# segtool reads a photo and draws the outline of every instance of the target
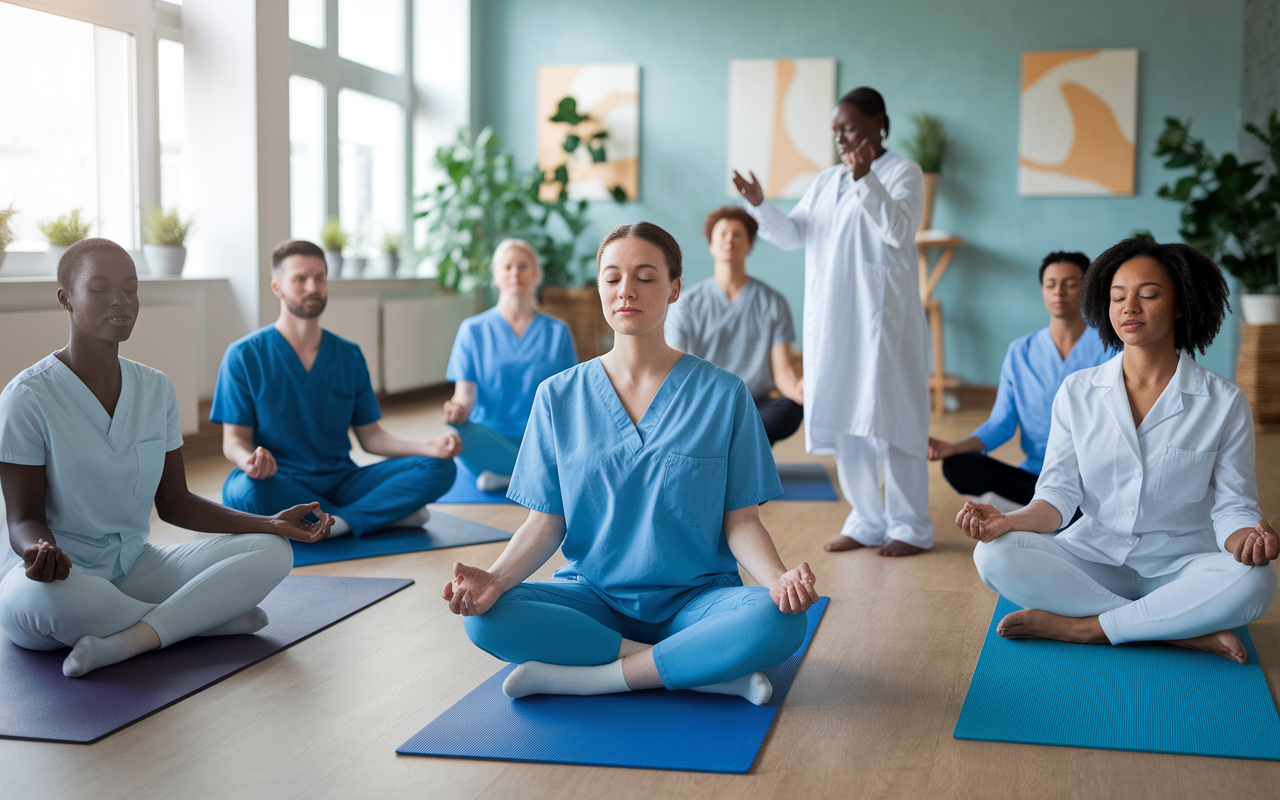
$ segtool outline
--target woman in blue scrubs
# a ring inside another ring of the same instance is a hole
[[[598,285],[605,317],[617,335],[612,352],[551,377],[540,385],[507,496],[530,509],[529,517],[488,571],[459,563],[442,593],[476,645],[499,658],[520,664],[502,685],[505,694],[601,694],[664,687],[739,695],[760,705],[773,691],[762,671],[784,661],[800,647],[807,629],[804,612],[817,600],[813,574],[806,563],[787,571],[759,518],[758,505],[783,493],[767,440],[749,392],[739,377],[668,346],[663,335],[666,311],[680,293],[681,251],[670,233],[643,221],[611,230],[597,253]],[[547,581],[525,582],[559,547],[570,562]],[[743,587],[737,568],[740,563],[760,585]]]
[[[11,550],[0,561],[0,627],[15,644],[34,651],[72,647],[62,669],[69,678],[196,635],[252,634],[269,622],[258,604],[292,568],[292,552],[286,538],[310,542],[326,537],[332,519],[314,503],[296,506],[268,518],[228,509],[188,492],[182,458],[179,413],[174,387],[163,373],[119,356],[119,343],[128,339],[138,315],[138,282],[133,262],[121,247],[105,239],[88,239],[71,246],[58,265],[58,300],[71,317],[69,345],[16,376],[0,394],[0,487],[3,491]],[[163,521],[192,530],[236,534],[159,547],[147,544],[152,503]],[[303,519],[311,513],[320,518],[313,525]]]
[[[495,250],[492,273],[499,297],[496,307],[465,320],[457,332],[445,378],[456,383],[454,395],[444,406],[445,422],[453,426],[464,444],[458,459],[476,478],[476,487],[485,492],[508,487],[534,400],[534,392],[543,380],[577,364],[573,340],[566,324],[537,310],[535,293],[542,280],[541,264],[536,250],[525,240],[505,239]]]

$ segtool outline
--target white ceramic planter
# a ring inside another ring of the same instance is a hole
[[[345,279],[357,279],[363,277],[367,263],[368,258],[359,256],[345,259],[340,276]]]
[[[144,244],[143,249],[148,268],[151,275],[170,276],[180,276],[185,262],[186,247]]]
[[[54,273],[56,274],[58,265],[62,256],[69,248],[69,246],[59,246],[50,244],[48,247],[48,256]]]
[[[1280,323],[1280,294],[1244,294],[1241,298],[1241,309],[1245,323],[1255,325]]]
[[[324,250],[324,256],[327,266],[327,273],[330,278],[336,278],[341,277],[344,259],[340,250]]]

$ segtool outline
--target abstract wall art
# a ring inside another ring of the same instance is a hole
[[[1024,52],[1022,64],[1018,190],[1020,195],[1045,197],[1133,195],[1134,191],[1138,53],[1137,49],[1099,49],[1087,50]]]
[[[537,163],[551,182],[542,186],[542,196],[550,201],[559,193],[566,177],[569,198],[576,200],[639,199],[639,66],[635,64],[588,64],[576,65],[540,66],[537,73]]]
[[[820,170],[835,164],[835,151],[831,129],[831,114],[836,98],[836,60],[828,58],[800,59],[747,59],[730,61],[729,88],[729,167],[727,187],[730,196],[737,197],[731,178],[733,169],[746,176],[748,170],[754,171],[764,187],[766,197],[778,199],[801,197]]]

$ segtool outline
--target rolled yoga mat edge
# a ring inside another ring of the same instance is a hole
[[[258,634],[221,637],[194,637],[95,671],[79,679],[63,677],[60,666],[69,650],[27,651],[0,636],[0,738],[90,745],[176,704],[315,635],[414,584],[413,579],[359,578],[290,575],[261,603],[271,622]],[[346,603],[352,593],[359,596]]]
[[[501,683],[515,665],[508,665],[451,706],[395,751],[400,755],[684,771],[743,774],[750,771],[787,696],[830,598],[823,597],[808,611],[806,638],[793,656],[765,672],[774,686],[774,696],[764,706],[755,706],[741,697],[661,690],[594,696],[534,696],[513,700],[501,694]]]
[[[1247,627],[1233,630],[1248,652],[1248,662],[1242,665],[1217,655],[1155,643],[1138,643],[1116,646],[1075,644],[1043,640],[1004,640],[994,632],[1000,619],[1020,607],[1000,596],[952,737],[965,740],[1262,760],[1280,760],[1280,719]]]

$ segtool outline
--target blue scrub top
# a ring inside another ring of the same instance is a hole
[[[294,474],[324,474],[354,469],[348,432],[351,426],[369,424],[381,418],[366,363],[358,345],[325,330],[316,360],[308,373],[288,341],[272,326],[267,326],[231,344],[226,352],[219,373],[210,415],[211,422],[254,427],[254,442],[271,452],[282,472]]]
[[[567,531],[561,549],[569,563],[554,575],[590,584],[612,608],[632,618],[654,623],[668,620],[693,597],[711,587],[741,585],[737,564],[722,533],[723,514],[780,496],[782,488],[760,417],[741,378],[685,353],[670,372],[637,426],[631,422],[598,358],[549,378],[539,388],[507,497],[531,509],[565,516]]]
[[[533,404],[535,391],[544,380],[577,364],[576,352],[568,326],[559,320],[539,312],[519,338],[497,309],[493,308],[465,320],[456,335],[446,373],[446,380],[453,381],[465,380],[477,384],[477,400],[468,420],[517,439],[523,436]]]
[[[996,400],[989,418],[971,434],[981,440],[986,451],[993,450],[1011,439],[1016,429],[1021,426],[1021,448],[1027,457],[1020,468],[1038,475],[1042,468],[1049,435],[1053,400],[1066,377],[1076,371],[1101,365],[1117,354],[1105,346],[1094,328],[1088,327],[1064,360],[1060,355],[1047,327],[1015,340],[1009,347],[1002,366]]]

